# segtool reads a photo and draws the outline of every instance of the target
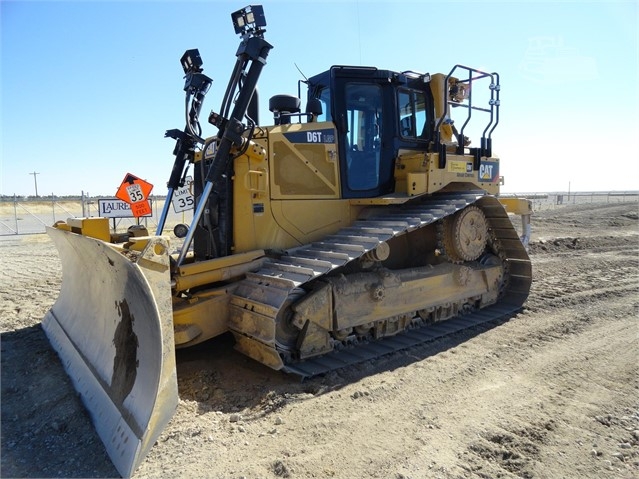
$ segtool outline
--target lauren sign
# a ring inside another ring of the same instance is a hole
[[[134,215],[129,204],[124,201],[117,199],[98,199],[98,209],[100,217],[115,218],[133,218]],[[152,217],[152,212],[142,216],[148,217]]]

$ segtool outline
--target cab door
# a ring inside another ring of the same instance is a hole
[[[338,130],[338,145],[340,164],[342,198],[361,198],[382,196],[394,191],[394,162],[396,155],[393,146],[393,116],[388,113],[392,111],[392,89],[387,80],[375,77],[341,76],[338,69],[333,75],[334,117]]]

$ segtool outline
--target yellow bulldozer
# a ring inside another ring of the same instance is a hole
[[[500,160],[492,154],[492,134],[499,121],[499,75],[456,64],[448,74],[397,72],[370,67],[338,66],[298,82],[298,96],[276,95],[269,100],[273,126],[258,126],[257,82],[271,47],[264,37],[266,24],[262,6],[251,5],[230,15],[241,45],[219,112],[211,112],[208,119],[218,134],[203,138],[199,117],[211,79],[204,74],[199,50],[188,50],[182,58],[186,97],[186,128],[165,133],[175,140],[175,160],[168,183],[168,195],[154,235],[139,226],[121,234],[110,230],[108,218],[73,218],[47,229],[62,259],[63,278],[59,298],[43,320],[43,327],[77,389],[116,468],[125,477],[136,469],[174,413],[178,401],[175,351],[231,331],[238,351],[274,369],[307,377],[368,360],[519,311],[526,299],[531,285],[531,266],[525,245],[530,234],[531,203],[525,199],[500,197]],[[175,227],[174,249],[164,229],[174,193],[183,187],[192,166],[193,222]],[[466,133],[479,123],[480,143],[475,148]],[[514,227],[509,212],[521,217],[521,232]],[[301,110],[302,85],[306,86],[306,108]]]

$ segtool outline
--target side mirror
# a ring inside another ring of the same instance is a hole
[[[317,98],[312,98],[307,102],[306,109],[306,113],[314,116],[318,116],[323,114],[323,110],[321,101]]]

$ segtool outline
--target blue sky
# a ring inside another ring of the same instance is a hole
[[[337,64],[362,64],[386,69],[446,73],[457,63],[501,73],[501,121],[493,136],[493,152],[501,158],[501,172],[506,178],[505,192],[561,191],[575,191],[639,189],[639,155],[638,30],[639,16],[637,2],[542,2],[316,1],[262,1],[268,25],[265,37],[274,46],[259,83],[261,124],[272,124],[267,107],[268,97],[278,93],[297,94],[298,68],[308,77]],[[179,60],[185,49],[199,48],[207,75],[215,80],[203,107],[203,133],[209,137],[217,131],[205,121],[210,110],[218,110],[234,62],[238,41],[231,24],[230,13],[246,5],[238,2],[114,1],[35,2],[0,1],[1,35],[1,122],[0,195],[34,195],[34,171],[40,195],[75,195],[83,191],[95,195],[113,195],[127,171],[154,184],[154,194],[164,194],[173,161],[173,140],[163,138],[165,130],[184,127],[184,100],[182,72]]]

